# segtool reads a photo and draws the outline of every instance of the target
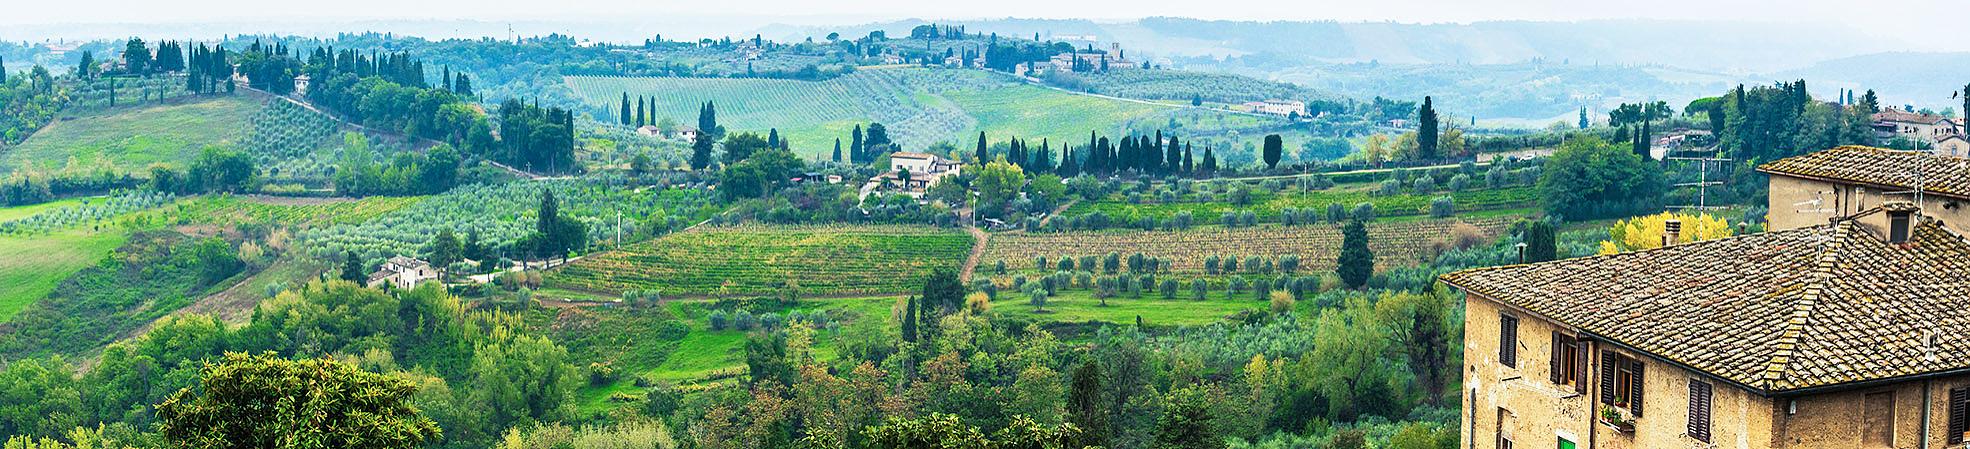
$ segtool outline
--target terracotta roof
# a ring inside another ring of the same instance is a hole
[[[892,159],[900,158],[917,159],[935,159],[938,157],[929,153],[911,152],[896,152],[891,155]]]
[[[1949,119],[1939,115],[1930,115],[1891,109],[1879,112],[1872,115],[1872,119],[1876,121],[1881,121],[1911,123],[1926,124],[1949,123]]]
[[[1862,146],[1843,146],[1830,149],[1782,159],[1759,165],[1758,170],[1766,173],[1892,188],[1899,190],[1913,190],[1918,167],[1923,174],[1923,188],[1928,193],[1966,199],[1970,199],[1970,158],[1934,154],[1926,152],[1904,151]]]
[[[1853,220],[1831,224],[1721,239],[1613,255],[1468,270],[1443,275],[1441,281],[1470,293],[1518,307],[1601,337],[1768,394],[1970,368],[1970,314],[1963,312],[1970,303],[1970,242],[1933,221],[1917,225],[1908,244],[1890,244]],[[1936,334],[1933,355],[1924,347],[1930,333]]]

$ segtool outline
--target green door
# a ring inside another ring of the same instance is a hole
[[[1558,449],[1576,449],[1575,443],[1566,439],[1562,437],[1558,439]]]

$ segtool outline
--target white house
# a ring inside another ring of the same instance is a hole
[[[913,152],[898,152],[890,154],[890,170],[871,179],[871,185],[894,187],[914,197],[919,197],[932,185],[947,176],[960,175],[963,163],[943,158],[933,154]]]
[[[1268,99],[1264,101],[1247,102],[1242,105],[1247,109],[1253,112],[1285,116],[1295,113],[1305,114],[1306,106],[1304,102],[1291,100]]]
[[[395,256],[387,260],[376,272],[369,276],[366,286],[376,288],[386,284],[402,289],[412,288],[426,281],[435,280],[439,277],[438,271],[428,263],[419,259],[402,256]]]

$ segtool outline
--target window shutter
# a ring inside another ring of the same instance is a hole
[[[1633,373],[1633,378],[1631,383],[1630,400],[1630,410],[1633,416],[1638,418],[1643,415],[1644,368],[1644,364],[1639,361],[1632,361]]]
[[[1605,404],[1613,404],[1615,400],[1615,379],[1617,375],[1616,362],[1614,354],[1608,351],[1601,352],[1600,375],[1600,393],[1601,402]]]
[[[1589,353],[1587,342],[1583,340],[1576,340],[1573,349],[1576,355],[1575,362],[1575,380],[1574,384],[1576,393],[1584,394],[1586,389],[1590,352]]]
[[[1692,379],[1690,383],[1688,433],[1691,437],[1706,443],[1711,442],[1711,423],[1712,393],[1710,384]]]
[[[1517,345],[1516,330],[1517,319],[1510,316],[1501,316],[1500,325],[1500,362],[1504,365],[1510,367],[1516,367],[1516,349]]]
[[[1556,385],[1562,382],[1561,374],[1563,357],[1567,350],[1566,345],[1563,345],[1562,336],[1559,331],[1553,331],[1551,335],[1551,350],[1549,356],[1549,380]]]
[[[1950,389],[1948,401],[1948,444],[1960,444],[1964,442],[1964,433],[1970,430],[1970,388]]]

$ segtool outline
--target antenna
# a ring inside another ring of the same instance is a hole
[[[1803,214],[1808,213],[1834,213],[1834,209],[1824,207],[1824,196],[1829,192],[1821,191],[1816,191],[1812,199],[1805,201],[1794,203],[1794,207],[1811,206],[1811,208],[1805,209],[1795,209],[1795,212]]]
[[[1664,160],[1675,161],[1695,162],[1699,168],[1699,179],[1695,182],[1673,184],[1674,187],[1682,188],[1695,187],[1698,193],[1697,203],[1693,205],[1673,205],[1667,206],[1668,209],[1705,211],[1723,209],[1725,206],[1707,206],[1707,191],[1709,187],[1722,185],[1722,181],[1712,181],[1708,176],[1708,168],[1711,163],[1731,162],[1730,158],[1708,157],[1665,157]],[[1818,197],[1813,202],[1818,206]]]

